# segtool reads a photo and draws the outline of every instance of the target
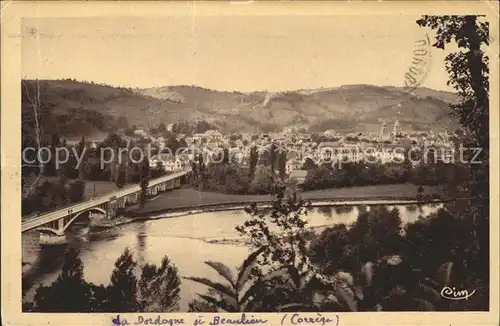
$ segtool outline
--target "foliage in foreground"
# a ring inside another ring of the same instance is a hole
[[[463,221],[454,217],[443,208],[429,217],[403,226],[398,210],[384,207],[373,207],[368,211],[361,211],[355,223],[348,226],[341,224],[328,228],[318,235],[311,232],[302,217],[310,210],[309,204],[294,190],[278,184],[275,189],[275,199],[270,213],[261,213],[254,204],[246,209],[252,217],[237,229],[254,249],[241,268],[247,277],[241,282],[248,283],[245,287],[235,287],[236,281],[228,267],[220,263],[208,262],[231,286],[204,278],[192,277],[188,279],[208,286],[211,291],[192,302],[193,311],[210,311],[219,310],[231,312],[255,311],[264,312],[289,311],[389,311],[480,310],[487,306],[484,282],[478,277],[476,269],[468,263],[474,259],[474,252],[469,251],[471,236]],[[467,288],[468,284],[478,284],[481,288],[469,302],[464,304],[443,301],[439,292],[450,283],[454,286]]]
[[[56,281],[49,286],[42,286],[37,289],[33,304],[24,307],[24,311],[41,312],[155,312],[177,311],[180,295],[180,280],[177,269],[165,255],[160,266],[147,264],[139,268],[128,249],[118,258],[111,276],[110,286],[96,285],[85,281],[83,277],[83,264],[76,250],[71,249],[67,252],[61,272]]]

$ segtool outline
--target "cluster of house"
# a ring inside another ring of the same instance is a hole
[[[336,165],[340,162],[358,162],[364,160],[383,164],[393,162],[403,162],[408,155],[407,151],[421,152],[422,148],[434,147],[443,150],[439,157],[443,159],[451,158],[454,154],[453,144],[450,135],[446,132],[435,134],[431,132],[415,132],[407,134],[403,134],[401,126],[396,120],[392,132],[387,132],[387,126],[384,122],[379,133],[373,134],[356,134],[338,135],[332,130],[326,131],[320,135],[323,139],[334,139],[330,141],[315,142],[311,134],[303,133],[264,133],[256,135],[244,133],[236,137],[223,134],[216,130],[210,130],[204,133],[198,133],[191,135],[177,135],[178,140],[183,139],[187,146],[174,155],[169,151],[162,152],[162,147],[166,143],[160,138],[154,138],[150,140],[159,146],[160,152],[150,160],[151,167],[161,166],[167,171],[175,171],[184,169],[190,166],[197,154],[202,154],[206,163],[215,162],[221,158],[226,147],[230,161],[245,166],[249,164],[251,148],[256,145],[259,154],[270,149],[271,143],[278,144],[278,150],[283,149],[287,152],[286,172],[291,176],[300,180],[304,178],[306,173],[304,166],[305,162],[309,159],[317,165],[326,164]]]

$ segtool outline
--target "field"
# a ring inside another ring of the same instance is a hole
[[[94,197],[108,193],[112,192],[118,189],[115,183],[114,182],[102,181],[90,181],[86,180],[85,183],[85,187],[84,200],[88,200]]]

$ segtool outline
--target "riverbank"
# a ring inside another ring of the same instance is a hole
[[[170,214],[121,226],[116,226],[101,232],[90,231],[84,236],[78,236],[76,227],[68,233],[68,246],[39,248],[36,231],[23,233],[23,262],[27,262],[25,269],[32,270],[27,274],[23,274],[23,297],[25,302],[32,301],[37,288],[42,285],[48,285],[57,279],[64,261],[64,253],[68,247],[77,249],[84,266],[84,277],[86,281],[98,285],[108,286],[117,259],[128,247],[139,264],[158,264],[166,254],[176,266],[180,277],[204,276],[215,281],[220,281],[218,273],[204,263],[207,261],[218,261],[234,269],[241,265],[251,249],[245,245],[247,238],[241,236],[235,229],[237,225],[242,225],[250,217],[244,211],[220,211],[218,212],[207,212],[176,218],[164,217],[176,215]],[[314,209],[303,219],[308,222],[307,227],[316,233],[320,233],[323,229],[339,223],[349,225],[356,221],[360,208],[355,206],[347,209]],[[187,311],[189,302],[200,293],[205,293],[206,287],[195,282],[181,282],[181,311]],[[414,222],[420,216],[427,217],[439,208],[425,205],[421,209],[407,209],[408,205],[400,208],[402,223]],[[126,219],[118,219],[113,222],[125,223]]]
[[[213,192],[202,192],[189,188],[184,188],[162,194],[153,201],[146,203],[145,207],[133,206],[126,209],[125,216],[132,218],[136,218],[160,214],[179,213],[194,213],[200,210],[216,210],[239,209],[251,203],[266,204],[270,203],[273,198],[269,195],[247,195],[225,194]],[[374,201],[379,200],[390,201],[410,201],[416,199],[418,187],[412,184],[397,184],[393,185],[384,185],[326,189],[303,192],[304,199],[316,202],[325,202],[325,205],[334,205],[340,202],[345,202]],[[424,187],[424,196],[434,197],[437,196],[443,197],[443,190],[441,186]]]

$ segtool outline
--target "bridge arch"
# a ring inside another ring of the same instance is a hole
[[[44,226],[36,228],[36,232],[37,231],[41,233],[47,234],[60,235],[64,234],[64,232],[60,232],[56,229],[49,227],[42,227]]]
[[[96,211],[101,213],[105,215],[108,213],[103,209],[99,207],[92,207],[77,213],[76,215],[69,220],[63,228],[63,232],[78,218],[84,213],[89,212]]]
[[[36,230],[42,233],[48,233],[56,235],[62,235],[70,225],[84,213],[89,212],[96,211],[104,214],[108,213],[105,210],[99,207],[92,207],[79,212],[74,216],[64,225],[62,230],[60,230],[50,226],[41,226],[36,228]]]

